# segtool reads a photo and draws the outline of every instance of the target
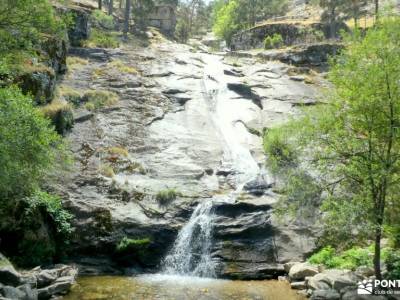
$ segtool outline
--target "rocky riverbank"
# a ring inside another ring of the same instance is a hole
[[[349,270],[327,269],[326,270],[321,266],[317,266],[306,263],[292,263],[294,262],[285,264],[285,270],[289,275],[281,280],[289,280],[292,289],[298,290],[299,293],[307,296],[312,300],[367,300],[372,298],[380,300],[389,299],[398,299],[394,296],[380,296],[362,295],[357,292],[358,284],[364,281],[374,280],[375,278],[373,269],[368,267],[360,267],[353,271]]]
[[[38,300],[55,299],[67,293],[75,282],[77,276],[78,270],[71,266],[59,264],[46,268],[37,267],[28,271],[18,272],[4,256],[0,254],[0,299],[9,300]]]

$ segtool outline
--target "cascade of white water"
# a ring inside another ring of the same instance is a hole
[[[198,205],[187,224],[181,229],[171,251],[164,261],[164,272],[168,274],[174,274],[195,276],[202,277],[215,277],[214,266],[211,256],[213,216],[212,209],[212,201],[204,201]]]
[[[204,90],[205,100],[209,102],[210,110],[215,127],[225,145],[223,163],[227,164],[234,171],[236,188],[235,190],[225,195],[201,202],[196,208],[188,222],[185,224],[179,233],[172,249],[166,257],[163,263],[164,273],[168,274],[203,277],[215,277],[215,263],[212,258],[211,254],[212,246],[212,237],[214,217],[213,210],[213,203],[216,201],[233,202],[241,192],[245,184],[256,177],[260,172],[259,168],[247,147],[243,146],[243,140],[245,140],[248,134],[245,128],[239,128],[239,133],[236,126],[238,115],[242,115],[243,111],[239,108],[232,105],[231,99],[235,97],[227,88],[227,79],[223,72],[224,66],[219,57],[213,56],[206,56],[208,57],[204,60],[208,62],[205,68],[204,81]]]

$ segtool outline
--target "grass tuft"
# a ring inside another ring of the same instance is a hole
[[[83,97],[83,101],[86,102],[85,107],[87,109],[91,111],[93,111],[106,107],[116,104],[119,100],[119,98],[117,94],[113,92],[106,91],[102,91],[92,90],[87,92],[86,92]]]

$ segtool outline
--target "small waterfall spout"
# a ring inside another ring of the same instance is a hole
[[[203,277],[215,277],[215,266],[211,256],[213,221],[212,201],[204,201],[197,206],[189,220],[179,233],[171,251],[166,257],[164,261],[164,273],[168,274]]]

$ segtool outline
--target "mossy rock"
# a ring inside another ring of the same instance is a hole
[[[38,66],[37,69],[34,68],[23,74],[18,77],[17,82],[21,89],[24,94],[31,94],[36,104],[44,104],[48,103],[52,100],[54,96],[54,92],[56,84],[56,78],[55,74],[53,70],[49,68],[41,66]]]
[[[133,238],[123,237],[116,246],[115,251],[115,260],[124,265],[131,265],[137,263],[143,266],[151,265],[155,258],[155,254],[151,247],[152,241],[149,237],[139,238]]]

